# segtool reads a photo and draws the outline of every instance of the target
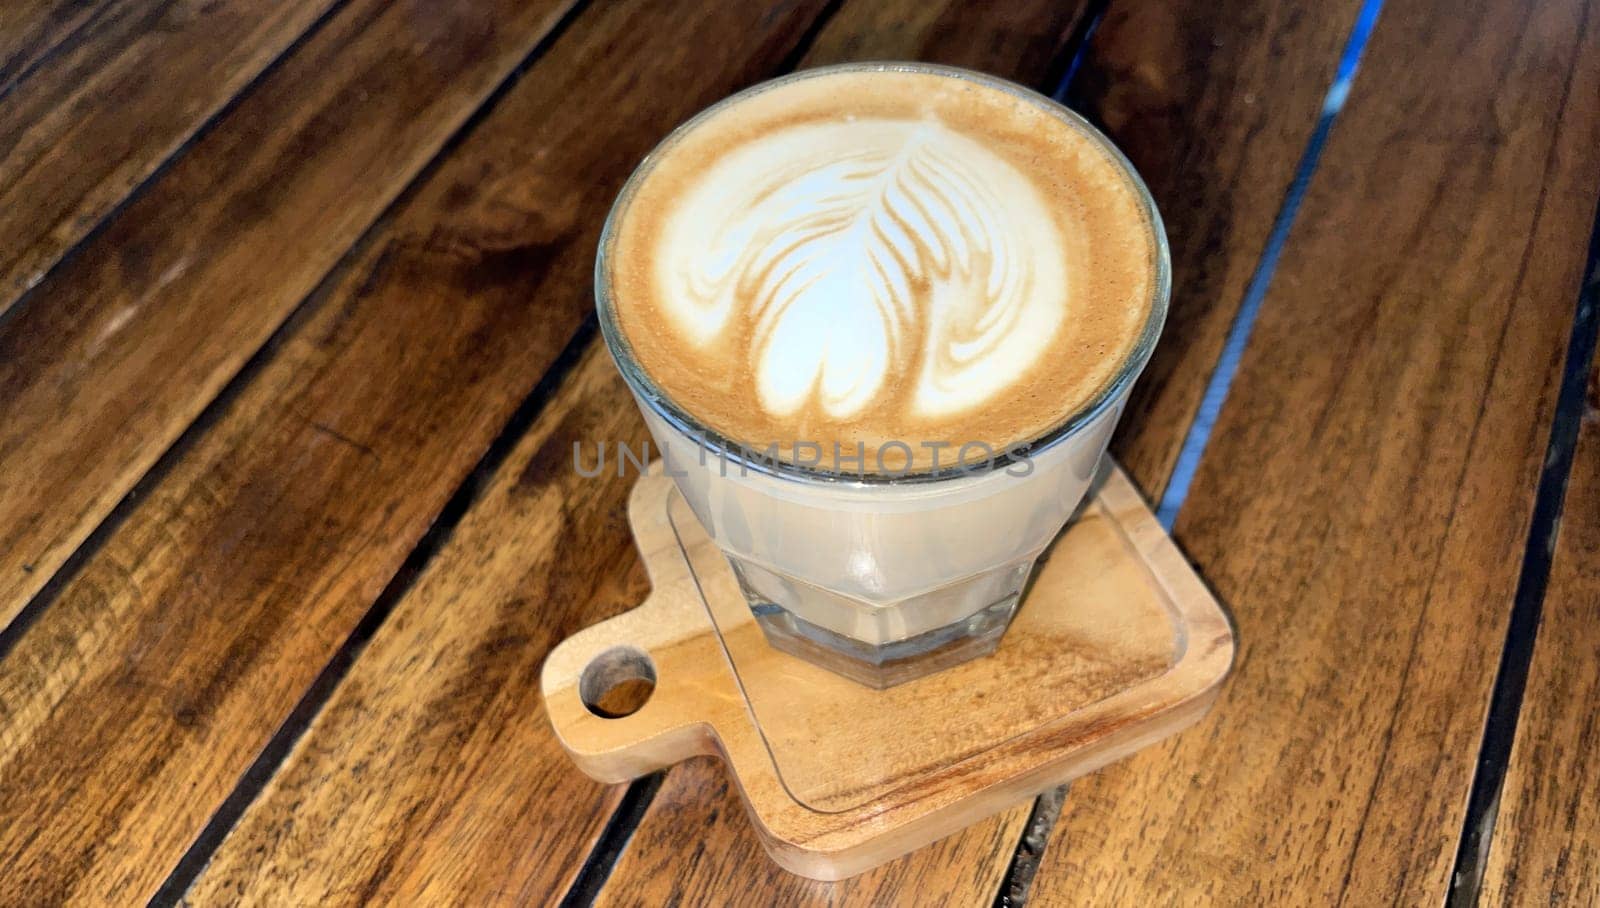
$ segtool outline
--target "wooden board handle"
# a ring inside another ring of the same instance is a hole
[[[722,650],[690,569],[668,521],[645,517],[664,514],[673,491],[672,482],[637,482],[629,503],[630,518],[653,589],[641,606],[576,633],[553,649],[541,670],[541,685],[548,713],[558,739],[585,773],[603,782],[624,782],[697,755],[719,753],[713,726],[726,711],[743,709],[737,682]],[[604,693],[620,683],[654,684],[649,696],[637,710],[620,716],[605,708]]]

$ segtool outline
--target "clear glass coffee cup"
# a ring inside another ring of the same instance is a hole
[[[816,451],[755,449],[720,434],[672,399],[640,365],[620,325],[607,266],[620,216],[654,162],[701,121],[744,96],[736,94],[681,126],[641,163],[614,203],[600,240],[596,272],[597,310],[603,337],[682,496],[726,556],[770,645],[876,688],[893,685],[993,651],[1015,613],[1035,563],[1084,499],[1134,383],[1154,351],[1171,295],[1169,253],[1159,214],[1143,182],[1120,151],[1080,116],[1038,94],[996,78],[948,67],[897,63],[848,65],[803,71],[749,90],[758,91],[840,70],[923,72],[971,80],[1038,104],[1097,144],[1120,168],[1136,195],[1150,233],[1150,302],[1147,319],[1107,383],[1083,405],[1040,436],[1002,450],[953,451],[940,468],[886,469],[898,456],[892,451]]]

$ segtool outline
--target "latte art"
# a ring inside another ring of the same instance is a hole
[[[907,404],[916,415],[943,415],[982,404],[1028,371],[1065,315],[1066,274],[1058,256],[1062,245],[1043,200],[1016,169],[978,144],[932,121],[856,121],[802,125],[769,135],[728,155],[706,170],[666,223],[660,266],[671,325],[700,349],[719,343],[732,324],[750,326],[749,366],[763,410],[780,418],[812,405],[834,419],[854,418],[882,395],[892,376],[910,376]]]
[[[924,71],[838,69],[801,77],[737,96],[680,130],[650,157],[623,192],[601,250],[602,320],[643,374],[650,391],[726,439],[755,448],[806,442],[831,450],[904,442],[913,468],[929,465],[927,445],[981,443],[997,451],[1039,437],[1105,392],[1149,324],[1156,246],[1151,220],[1123,164],[1086,127],[1044,99],[979,78]]]

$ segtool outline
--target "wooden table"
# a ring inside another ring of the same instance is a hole
[[[1075,2],[1068,0],[591,0],[13,0],[0,20],[0,903],[353,903],[706,902],[1085,903],[1597,903],[1600,887],[1600,376],[1592,365],[1600,287],[1591,240],[1600,190],[1600,1],[1410,0]],[[982,68],[1063,96],[1110,132],[1150,181],[1172,235],[1177,285],[1167,334],[1123,424],[1114,449],[1239,623],[1241,659],[1216,711],[1185,735],[855,880],[829,886],[785,875],[764,858],[718,765],[696,761],[625,788],[593,784],[570,767],[541,716],[536,672],[556,640],[638,601],[647,587],[622,516],[627,483],[584,480],[568,467],[574,441],[644,438],[641,423],[595,334],[589,273],[601,217],[632,164],[672,126],[722,95],[795,67],[870,57],[927,59]]]

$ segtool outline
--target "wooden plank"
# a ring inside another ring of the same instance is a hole
[[[1589,373],[1587,398],[1552,567],[1510,761],[1501,794],[1482,890],[1488,904],[1600,905],[1600,721],[1600,676],[1594,669],[1600,662],[1600,365]]]
[[[90,241],[43,282],[0,326],[0,628],[7,624],[211,400],[493,89],[549,30],[574,0],[453,4],[425,12],[416,7],[358,0],[342,10]]]
[[[1160,499],[1247,286],[1259,262],[1276,215],[1316,123],[1347,36],[1361,6],[1357,0],[1293,5],[1252,0],[1232,3],[1113,3],[1094,35],[1073,86],[1070,101],[1110,134],[1145,178],[1162,213],[1171,245],[1174,289],[1162,343],[1136,386],[1111,450],[1153,502]]]
[[[1177,536],[1237,618],[1242,649],[1236,674],[1209,720],[1194,732],[1075,785],[1033,887],[1040,903],[1157,903],[1201,897],[1218,902],[1439,903],[1447,887],[1547,436],[1600,176],[1599,14],[1578,0],[1532,6],[1508,0],[1481,2],[1467,15],[1436,0],[1389,0],[1345,110],[1335,127],[1177,527]]]
[[[69,31],[56,46],[36,57],[26,78],[7,87],[0,111],[0,314],[113,208],[334,4],[334,0],[185,0],[142,0],[114,6],[88,24],[83,13],[54,12],[58,27],[78,20],[88,27]]]
[[[389,581],[450,495],[593,306],[588,291],[594,244],[607,203],[633,164],[662,132],[697,108],[770,70],[788,54],[822,4],[737,4],[691,16],[669,2],[599,4],[583,14],[347,262],[251,381],[127,516],[0,665],[0,901],[141,900],[152,892]],[[509,637],[468,655],[475,670],[440,692],[442,709],[469,699],[489,660],[522,658],[524,642]],[[504,828],[470,812],[425,820],[454,843],[479,836],[505,858]],[[387,861],[365,881],[377,892],[389,874],[432,874],[414,886],[453,885],[444,864]],[[538,603],[555,600],[601,578],[557,563]],[[444,739],[443,773],[472,776],[458,740]],[[574,815],[571,800],[547,801],[554,828],[601,819]],[[503,10],[474,10],[491,22],[520,21],[516,3]],[[487,868],[457,867],[494,891]],[[330,898],[360,896],[342,882]],[[534,501],[556,518],[555,498]],[[532,669],[514,678],[535,689]],[[538,615],[540,604],[506,605]],[[536,632],[558,637],[557,622]]]

